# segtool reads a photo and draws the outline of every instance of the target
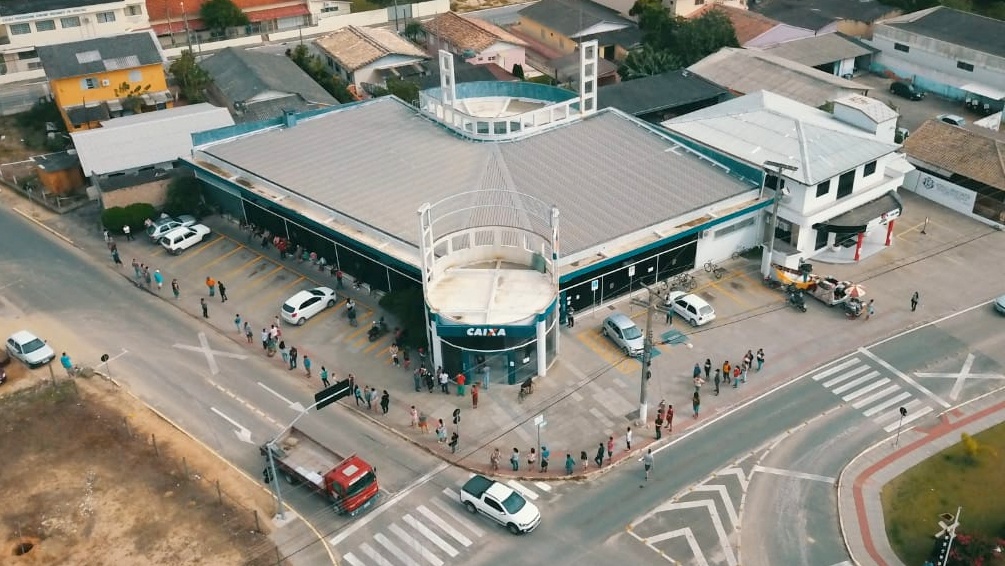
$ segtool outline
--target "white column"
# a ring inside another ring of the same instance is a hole
[[[431,371],[436,369],[434,367],[443,365],[442,343],[438,335],[435,324],[430,324],[431,349],[432,347]]]
[[[542,377],[546,376],[547,370],[547,353],[546,340],[547,336],[546,331],[546,319],[543,319],[536,322],[537,352],[537,374]]]

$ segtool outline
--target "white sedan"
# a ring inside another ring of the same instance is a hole
[[[17,358],[31,368],[37,367],[45,364],[51,361],[55,356],[55,351],[42,340],[29,331],[23,330],[10,336],[6,343],[6,348],[11,357]]]
[[[685,293],[681,291],[673,291],[668,294],[667,301],[667,306],[672,308],[677,315],[688,322],[693,326],[699,326],[707,323],[715,319],[715,312],[711,305],[697,295]]]
[[[333,307],[337,302],[337,296],[333,289],[326,287],[319,287],[301,291],[291,297],[283,304],[280,314],[283,320],[290,324],[297,325],[303,325],[310,318],[327,308]]]

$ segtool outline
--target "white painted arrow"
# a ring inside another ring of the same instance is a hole
[[[289,408],[293,409],[294,411],[301,412],[305,411],[303,405],[298,402],[294,402],[290,400],[261,382],[258,382],[258,385],[275,396],[284,402],[288,404]]]
[[[212,411],[238,429],[234,431],[240,440],[246,443],[252,444],[251,435],[250,431],[214,407],[210,407]]]

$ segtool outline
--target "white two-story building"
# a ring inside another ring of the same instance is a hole
[[[45,76],[35,47],[61,44],[94,38],[120,35],[149,27],[146,8],[144,0],[1,0],[0,5],[0,84]]]
[[[764,192],[775,192],[778,206],[767,209],[766,227],[775,224],[772,262],[792,267],[812,258],[826,262],[853,262],[873,254],[892,244],[893,223],[903,209],[896,190],[903,184],[905,174],[913,169],[894,140],[898,114],[880,101],[856,94],[835,100],[833,114],[794,101],[766,91],[759,91],[664,122],[664,126],[693,147],[712,155],[723,155],[764,172]]]

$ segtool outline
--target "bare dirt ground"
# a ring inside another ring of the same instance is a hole
[[[61,379],[52,385],[48,368],[28,372],[16,361],[6,365],[9,381],[0,388],[0,449],[4,465],[0,480],[0,564],[76,565],[185,564],[275,564],[276,552],[266,534],[258,531],[253,510],[257,509],[261,528],[267,528],[271,502],[265,492],[149,410],[144,405],[101,377],[67,379],[59,367],[53,368]]]

